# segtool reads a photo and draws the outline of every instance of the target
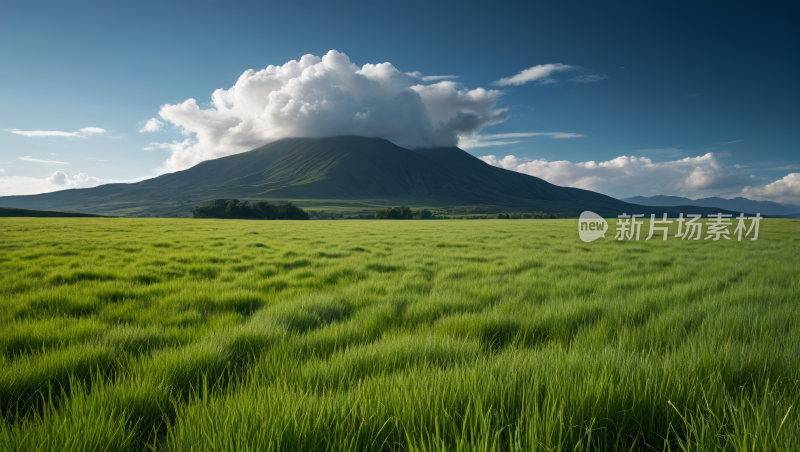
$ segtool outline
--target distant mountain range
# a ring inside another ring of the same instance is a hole
[[[307,138],[282,139],[252,151],[203,162],[189,169],[130,184],[111,184],[85,189],[73,189],[38,195],[0,197],[0,206],[33,209],[69,211],[121,216],[190,216],[190,209],[211,199],[230,198],[253,201],[291,201],[307,209],[316,206],[338,206],[350,209],[366,209],[403,204],[414,207],[434,207],[475,206],[487,211],[542,212],[576,216],[586,209],[607,217],[624,213],[667,213],[688,212],[685,208],[651,208],[633,205],[592,191],[553,185],[539,178],[492,166],[458,148],[443,148],[410,150],[399,147],[384,139],[347,136],[313,139]],[[717,210],[695,207],[690,212],[708,214]]]
[[[800,214],[800,207],[797,206],[791,207],[768,201],[755,201],[740,197],[731,199],[727,199],[716,197],[712,197],[694,200],[688,198],[672,196],[657,195],[657,196],[648,197],[638,196],[622,199],[622,201],[637,204],[649,206],[674,206],[678,205],[689,206],[697,206],[722,209],[738,212],[753,213],[751,214],[759,213],[763,215],[788,216],[796,214]]]

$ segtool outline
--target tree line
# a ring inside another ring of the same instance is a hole
[[[289,202],[285,202],[277,205],[262,201],[251,204],[247,201],[241,202],[236,199],[216,199],[210,201],[204,205],[198,206],[191,210],[193,214],[194,218],[227,218],[232,219],[301,220],[308,220],[309,216],[305,211]]]
[[[398,207],[394,207],[375,210],[375,219],[429,219],[433,216],[432,212],[424,208],[413,212],[408,206],[400,206]]]
[[[444,219],[547,219],[570,218],[567,216],[560,216],[556,214],[539,212],[525,213],[517,212],[480,215],[473,215],[457,216],[442,214],[435,214],[427,209],[422,209],[415,211],[406,206],[393,207],[375,210],[374,219],[429,219],[433,218]]]

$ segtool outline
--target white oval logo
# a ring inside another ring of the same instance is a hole
[[[591,242],[605,236],[608,226],[607,222],[600,216],[590,211],[583,211],[579,218],[579,233],[580,237],[583,242]]]

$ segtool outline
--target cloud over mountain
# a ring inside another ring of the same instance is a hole
[[[786,176],[778,180],[761,187],[755,187],[747,186],[742,191],[742,195],[750,199],[763,200],[768,200],[785,203],[800,204],[800,173],[791,173]]]
[[[177,146],[169,145],[170,156],[161,169],[163,173],[188,168],[201,161],[247,151],[284,137],[319,137],[348,134],[388,139],[398,145],[410,148],[457,145],[460,136],[471,136],[486,126],[504,121],[508,116],[506,110],[495,106],[502,91],[479,88],[470,90],[451,80],[452,76],[423,76],[417,72],[402,72],[389,63],[354,65],[344,53],[331,50],[321,58],[307,54],[298,61],[292,60],[281,66],[269,66],[261,71],[246,70],[232,88],[218,89],[211,95],[211,108],[202,109],[194,98],[181,103],[163,105],[158,113],[162,120],[176,127],[190,139]],[[143,132],[157,128],[154,121],[150,127],[146,125]]]
[[[539,177],[557,185],[587,189],[620,198],[636,195],[662,194],[667,195],[705,193],[717,194],[722,191],[746,186],[745,180],[732,173],[731,169],[720,161],[713,152],[705,155],[664,162],[654,162],[648,157],[622,156],[603,162],[587,161],[589,162],[551,161],[544,159],[521,159],[511,155],[500,158],[490,154],[479,158],[492,165]]]

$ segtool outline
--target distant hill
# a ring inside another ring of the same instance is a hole
[[[766,215],[787,215],[800,214],[800,208],[794,208],[768,201],[755,201],[740,197],[729,199],[714,197],[692,200],[688,198],[672,196],[656,195],[658,196],[647,197],[639,196],[621,199],[626,202],[650,206],[670,206],[681,205],[706,207],[724,209],[739,212],[754,213],[760,213]]]
[[[581,189],[557,186],[535,177],[491,166],[458,148],[407,150],[382,139],[348,136],[320,138],[295,138],[279,140],[252,151],[202,162],[192,168],[132,184],[111,184],[85,189],[73,189],[38,195],[0,197],[0,205],[11,207],[76,211],[112,215],[137,216],[189,216],[192,208],[211,199],[263,200],[271,202],[290,201],[306,209],[314,206],[349,205],[365,209],[400,205],[434,207],[471,206],[488,206],[501,210],[579,215],[582,210],[591,210],[601,215],[614,216],[624,212],[645,213],[679,212],[687,210],[634,206],[604,195]],[[711,213],[712,209],[692,208],[694,213]]]
[[[0,217],[99,217],[99,215],[83,213],[56,212],[54,211],[30,210],[25,209],[9,208],[0,207]]]

